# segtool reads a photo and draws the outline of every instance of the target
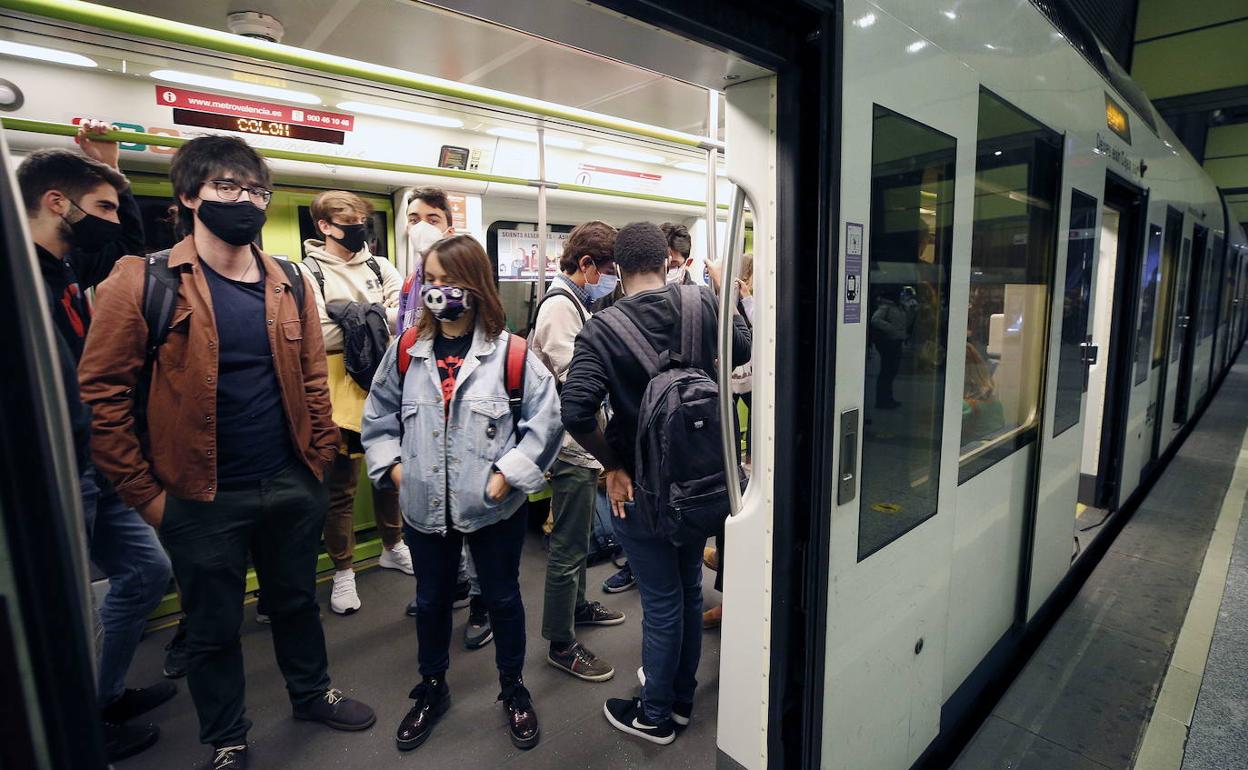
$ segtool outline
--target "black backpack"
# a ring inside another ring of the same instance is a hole
[[[677,543],[701,542],[720,531],[730,510],[722,452],[718,386],[701,366],[702,302],[700,286],[679,286],[680,352],[656,352],[639,327],[616,306],[598,314],[644,368],[650,379],[641,399],[636,436],[634,475],[635,513],[651,533]],[[738,485],[743,480],[738,470]]]
[[[167,338],[181,281],[182,271],[171,269],[168,262],[171,248],[150,254],[146,258],[142,311],[147,328],[147,338],[144,366],[136,388],[136,403],[135,412],[136,426],[140,435],[146,434],[146,408],[152,369],[159,348]],[[299,308],[303,307],[306,295],[304,279],[296,266],[286,259],[274,258],[291,283],[295,299]]]
[[[360,388],[367,392],[371,386],[374,375],[391,341],[390,328],[383,305],[373,303],[369,304],[352,301],[336,300],[326,304],[326,314],[343,330],[343,353],[345,369]]]

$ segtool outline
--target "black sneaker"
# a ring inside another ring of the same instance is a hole
[[[529,749],[537,745],[540,739],[540,728],[530,694],[519,676],[504,680],[498,700],[502,702],[508,717],[510,739],[517,748]]]
[[[608,720],[616,729],[659,745],[667,745],[673,742],[676,736],[673,723],[670,719],[658,724],[651,723],[645,715],[640,698],[626,699],[613,698],[606,701],[604,705],[604,714]]]
[[[369,706],[357,700],[345,697],[339,689],[329,689],[319,698],[306,706],[295,708],[292,714],[296,719],[321,722],[334,729],[345,731],[357,731],[366,730],[376,722],[376,715]]]
[[[126,725],[105,721],[102,723],[105,752],[109,763],[117,762],[137,754],[149,748],[156,743],[159,737],[159,728],[153,725]]]
[[[469,606],[472,598],[470,594],[471,587],[468,581],[457,583],[455,597],[452,605],[454,609],[461,609]]]
[[[575,612],[574,619],[575,625],[587,625],[610,626],[622,624],[625,620],[625,615],[621,612],[610,610],[597,601],[588,601]]]
[[[690,724],[693,707],[693,702],[688,702],[674,701],[672,705],[672,720],[677,727],[685,727]],[[639,682],[644,688],[646,680],[644,671],[644,667],[638,667],[637,674]]]
[[[171,682],[159,682],[147,688],[126,688],[121,697],[100,709],[101,718],[106,722],[121,724],[153,709],[173,698],[177,691],[176,685]]]
[[[473,596],[470,607],[468,622],[465,628],[464,642],[467,649],[473,650],[481,648],[490,642],[493,638],[492,628],[485,602],[478,596]]]
[[[174,637],[165,647],[166,654],[163,669],[163,675],[170,679],[178,679],[186,676],[189,669],[189,654],[187,649],[185,619],[179,621]]]
[[[212,770],[246,770],[249,764],[248,753],[248,747],[244,744],[215,748],[212,763]]]
[[[401,721],[396,732],[396,742],[399,749],[403,751],[413,750],[425,742],[430,735],[434,724],[446,713],[450,705],[450,691],[444,679],[435,677],[425,679],[409,693],[409,697],[415,702]]]
[[[619,593],[630,589],[636,587],[636,580],[631,569],[631,566],[626,563],[624,567],[603,582],[603,590],[607,593]]]
[[[416,617],[418,613],[418,601],[414,598],[408,605],[405,611],[405,615],[409,617]]]
[[[578,642],[574,641],[565,649],[559,649],[555,643],[550,644],[547,659],[551,665],[585,681],[598,682],[610,680],[615,672],[612,666],[599,658]]]

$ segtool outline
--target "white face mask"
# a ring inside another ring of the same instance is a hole
[[[444,237],[444,233],[435,226],[422,220],[408,226],[407,232],[409,249],[413,256],[423,256],[431,246]]]
[[[684,278],[685,271],[683,267],[676,267],[668,270],[666,277],[666,282],[669,284],[681,283]]]

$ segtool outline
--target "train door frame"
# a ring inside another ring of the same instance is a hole
[[[1138,283],[1141,264],[1141,250],[1146,238],[1148,190],[1141,188],[1112,172],[1108,171],[1101,205],[1120,211],[1122,218],[1119,233],[1113,294],[1113,317],[1109,334],[1110,345],[1105,354],[1108,364],[1097,472],[1093,497],[1095,507],[1113,511],[1121,504],[1122,478],[1136,338],[1136,321],[1140,293]]]
[[[1162,430],[1167,412],[1167,392],[1170,364],[1169,350],[1173,340],[1174,321],[1177,314],[1177,289],[1181,259],[1182,239],[1184,227],[1184,214],[1172,206],[1167,206],[1163,233],[1161,262],[1163,273],[1168,268],[1171,275],[1162,307],[1166,309],[1166,318],[1162,319],[1161,333],[1163,338],[1161,343],[1162,357],[1158,372],[1157,399],[1155,404],[1152,445],[1149,457],[1149,464],[1156,461],[1160,454]]]
[[[1191,396],[1195,366],[1196,348],[1199,342],[1199,319],[1202,308],[1200,288],[1207,268],[1207,253],[1209,228],[1199,223],[1194,223],[1188,271],[1187,297],[1184,308],[1184,314],[1181,318],[1183,333],[1183,347],[1181,352],[1175,404],[1172,421],[1177,424],[1186,423],[1191,411]]]

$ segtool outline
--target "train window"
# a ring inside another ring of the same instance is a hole
[[[1152,349],[1151,345],[1154,328],[1154,318],[1157,300],[1157,290],[1160,279],[1161,264],[1162,230],[1159,226],[1150,224],[1148,241],[1144,257],[1144,262],[1140,277],[1140,288],[1139,311],[1135,352],[1135,372],[1133,381],[1135,385],[1143,384],[1149,377]]]
[[[1204,339],[1213,335],[1217,319],[1218,303],[1216,294],[1223,268],[1224,259],[1223,238],[1215,234],[1211,239],[1212,245],[1212,252],[1206,256],[1206,266],[1202,277],[1200,339]]]
[[[867,403],[862,453],[858,559],[864,559],[936,513],[937,505],[947,352],[948,288],[951,256],[956,139],[876,105],[873,118],[872,169],[868,276],[870,323],[864,387]]]
[[[1072,189],[1066,268],[1066,278],[1063,302],[1054,416],[1054,437],[1073,426],[1079,421],[1083,394],[1087,389],[1087,370],[1083,362],[1083,344],[1089,339],[1087,335],[1090,290],[1096,241],[1097,200],[1093,196]]]
[[[988,91],[980,89],[967,340],[964,347],[965,376],[963,394],[960,482],[985,469],[1034,438],[1047,332],[1062,144],[1063,138]]]
[[[1179,361],[1185,337],[1182,331],[1190,321],[1180,319],[1185,319],[1188,313],[1188,281],[1195,279],[1189,273],[1189,263],[1191,258],[1192,242],[1190,238],[1183,238],[1177,277],[1175,324],[1173,335],[1174,342],[1171,346],[1171,364]]]

